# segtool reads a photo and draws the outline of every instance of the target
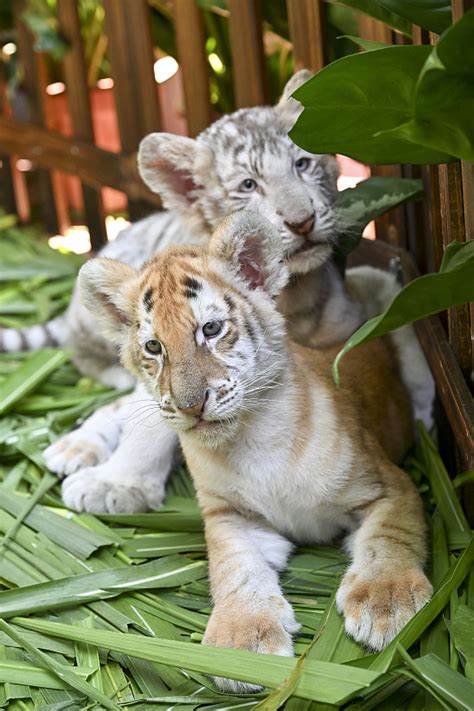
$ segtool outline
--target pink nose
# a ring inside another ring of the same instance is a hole
[[[312,230],[314,226],[315,220],[314,214],[298,223],[293,223],[285,222],[285,224],[290,230],[296,234],[301,235],[305,235],[309,234]]]
[[[203,397],[193,404],[188,406],[182,407],[177,408],[184,414],[192,416],[198,416],[202,414],[204,410],[206,403],[208,399],[208,392],[207,389]]]

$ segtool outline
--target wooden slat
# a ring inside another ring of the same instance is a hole
[[[205,48],[205,37],[202,13],[195,0],[174,0],[174,23],[178,53],[184,92],[188,133],[192,137],[196,136],[212,122],[212,110],[210,100],[208,63]]]
[[[87,184],[97,188],[104,186],[108,186],[124,192],[133,200],[144,200],[158,208],[161,204],[159,198],[146,187],[138,174],[135,153],[115,153],[103,150],[87,142],[83,142],[46,129],[5,117],[0,117],[0,151],[23,156],[46,168],[55,168],[75,175]]]
[[[6,154],[0,154],[0,205],[8,213],[15,214],[17,210],[10,157]],[[5,80],[3,75],[0,71],[0,115],[8,115],[8,108],[6,98],[6,89]]]
[[[323,67],[325,62],[324,4],[321,0],[287,0],[287,6],[290,37],[293,44],[294,61],[296,70],[306,68],[315,73]]]
[[[44,125],[44,108],[43,104],[44,76],[41,65],[41,57],[34,52],[34,40],[33,36],[21,18],[25,5],[24,0],[14,0],[13,6],[14,16],[17,33],[17,41],[20,59],[23,72],[23,85],[27,94],[30,121],[39,126]],[[47,230],[53,233],[58,231],[58,221],[55,209],[55,203],[51,177],[47,171],[40,170],[33,178],[33,184],[36,185],[43,222]]]
[[[236,101],[238,107],[247,107],[265,104],[267,100],[263,43],[263,36],[260,0],[229,0],[229,26]]]
[[[94,142],[94,134],[91,111],[89,92],[81,31],[76,0],[57,0],[57,10],[60,30],[69,45],[69,49],[64,60],[64,70],[67,92],[68,103],[73,125],[74,134],[79,140]],[[107,242],[107,237],[104,218],[102,201],[100,192],[86,184],[82,184],[82,189],[86,221],[89,228],[93,250],[97,250]]]
[[[442,165],[438,167],[440,183],[442,241],[444,250],[452,241],[466,241],[466,234],[464,220],[464,209],[462,175],[460,163],[452,163],[447,165]],[[472,366],[472,349],[470,329],[470,312],[468,304],[451,309],[448,313],[448,332],[449,340],[457,357],[462,371],[468,380],[470,377]]]
[[[431,317],[415,324],[417,333],[436,382],[437,390],[447,417],[464,460],[464,466],[470,469],[474,467],[474,403],[469,389],[461,372],[455,355],[449,343],[444,330],[438,317]]]
[[[160,119],[156,85],[153,69],[154,56],[151,35],[149,8],[147,0],[103,0],[106,33],[108,38],[108,53],[114,85],[114,92],[122,151],[128,152],[136,151],[140,140],[148,133],[160,130]],[[132,220],[138,219],[149,212],[149,205],[131,200],[128,205]]]

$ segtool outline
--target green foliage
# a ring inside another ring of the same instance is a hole
[[[439,273],[428,274],[414,280],[405,286],[397,295],[385,312],[362,325],[348,340],[337,356],[333,366],[334,378],[339,381],[339,365],[342,358],[353,348],[400,327],[448,308],[474,300],[474,241],[464,243],[455,243],[448,245]]]
[[[451,3],[444,0],[328,0],[343,4],[356,9],[374,18],[383,22],[389,26],[410,36],[410,24],[416,24],[423,28],[440,34],[451,25]]]
[[[387,47],[344,58],[329,65],[296,91],[294,95],[304,106],[304,110],[290,133],[291,138],[300,146],[314,153],[340,152],[362,161],[381,164],[400,163],[442,163],[457,157],[474,162],[474,96],[472,90],[474,82],[474,47],[472,41],[474,29],[474,9],[447,31],[435,46],[399,46]]]
[[[421,181],[411,179],[380,177],[372,177],[359,183],[356,187],[346,189],[338,193],[336,203],[338,234],[335,250],[335,257],[337,262],[344,266],[346,257],[360,242],[364,228],[372,220],[383,215],[390,210],[407,202],[420,199],[423,195],[423,187]]]
[[[423,28],[440,34],[446,30],[451,24],[451,2],[446,0],[381,0],[380,4],[384,7],[409,21]]]
[[[388,3],[377,0],[328,0],[332,3],[342,4],[355,9],[376,19],[386,24],[392,28],[398,30],[408,36],[411,36],[411,27],[410,23],[401,12],[399,15],[396,11],[392,11]]]
[[[438,511],[434,518],[431,568],[435,593],[431,602],[419,612],[382,654],[371,654],[345,635],[343,620],[334,607],[334,594],[348,559],[339,549],[322,546],[297,550],[282,578],[282,587],[302,626],[294,642],[298,660],[199,646],[210,612],[201,518],[188,473],[178,468],[170,479],[165,506],[152,513],[93,516],[64,510],[57,481],[44,469],[41,450],[55,435],[64,433],[92,409],[120,394],[79,376],[73,367],[62,359],[14,402],[0,424],[0,616],[4,617],[0,631],[0,707],[13,710],[105,708],[183,708],[215,711],[259,704],[264,711],[275,711],[282,704],[289,711],[307,709],[312,699],[316,709],[358,711],[373,709],[432,708],[438,698],[447,706],[465,703],[472,666],[470,587],[466,581],[472,569],[474,549],[452,485],[426,432],[421,432],[420,447],[408,463],[417,476],[430,515]],[[70,269],[81,260],[47,252],[37,246],[37,236],[25,234],[3,217],[4,233],[18,233],[15,268],[20,270],[22,259],[28,264],[27,284],[55,266]],[[267,686],[264,692],[243,697],[218,694],[205,674],[233,676]],[[6,392],[15,392],[19,369],[31,363],[32,354],[1,354],[0,359],[0,387]],[[435,656],[447,648],[459,651],[459,670],[447,668]],[[448,251],[442,268],[456,270],[464,261],[462,246]],[[444,639],[432,641],[434,625],[444,630]],[[19,281],[0,283],[0,296]],[[40,249],[41,257],[34,274],[33,261]],[[35,314],[17,315],[18,321],[34,318]],[[47,363],[52,353],[39,352]],[[416,706],[420,691],[425,705]],[[360,186],[362,195],[372,183]],[[348,193],[348,205],[357,204]]]

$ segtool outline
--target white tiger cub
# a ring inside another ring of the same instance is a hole
[[[287,339],[285,322],[274,302],[289,279],[279,232],[260,216],[245,212],[229,217],[211,240],[208,251],[198,247],[173,247],[157,256],[140,272],[113,260],[94,259],[82,268],[79,279],[80,293],[97,320],[99,327],[121,354],[122,362],[146,387],[160,407],[162,418],[178,435],[196,487],[204,519],[214,608],[204,638],[205,644],[292,656],[292,634],[299,628],[292,609],[281,593],[278,578],[295,543],[328,542],[341,532],[348,534],[346,544],[352,559],[337,594],[337,606],[344,615],[347,633],[371,648],[381,650],[431,597],[431,586],[423,571],[426,539],[422,502],[408,475],[396,466],[411,442],[413,432],[409,398],[400,378],[390,339],[379,339],[349,353],[342,364],[340,388],[333,383],[330,368],[336,349],[312,350]],[[222,690],[247,691],[253,687],[222,678],[215,681]]]

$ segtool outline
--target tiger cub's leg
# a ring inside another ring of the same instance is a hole
[[[64,480],[62,487],[62,497],[66,506],[75,510],[96,513],[132,513],[158,508],[164,499],[166,481],[173,466],[180,454],[178,438],[162,421],[156,408],[154,414],[152,408],[157,407],[157,403],[149,398],[147,402],[142,404],[142,413],[128,419],[122,429],[119,445],[107,460],[98,466],[81,469]]]
[[[214,608],[208,623],[203,643],[214,646],[230,647],[291,657],[293,653],[291,636],[299,627],[290,604],[283,598],[278,579],[278,572],[285,567],[292,547],[288,540],[270,529],[248,520],[239,514],[217,502],[210,508],[202,501],[204,512],[206,541],[208,548],[210,581]],[[217,677],[214,682],[220,689],[232,692],[250,692],[258,688],[253,685]]]
[[[87,466],[95,466],[107,460],[117,447],[125,420],[121,413],[133,400],[133,394],[119,399],[108,405],[99,408],[76,429],[51,444],[44,452],[44,456],[47,467],[61,478],[69,475]]]
[[[395,466],[388,462],[382,465],[383,493],[371,502],[364,503],[353,511],[361,518],[360,526],[350,537],[348,545],[353,561],[344,576],[336,597],[337,608],[344,614],[346,631],[359,642],[375,650],[383,649],[419,609],[429,602],[433,588],[422,570],[426,552],[426,534],[422,503],[418,493],[406,474]]]

